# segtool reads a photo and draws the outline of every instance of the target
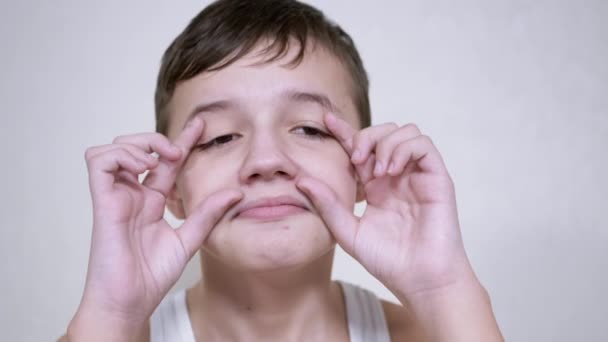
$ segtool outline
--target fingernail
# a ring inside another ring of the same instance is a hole
[[[362,155],[361,151],[357,150],[353,153],[352,160],[356,162],[357,162],[361,159]]]
[[[395,163],[391,161],[391,163],[389,165],[388,170],[387,172],[392,174],[395,170]]]

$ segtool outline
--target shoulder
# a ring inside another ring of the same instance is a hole
[[[381,300],[382,305],[391,339],[392,342],[420,342],[425,341],[420,327],[416,323],[415,318],[411,312],[405,307],[399,304],[396,304],[385,300]]]

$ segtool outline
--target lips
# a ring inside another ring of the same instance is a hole
[[[236,208],[236,213],[234,218],[269,219],[279,219],[288,216],[304,212],[309,210],[305,203],[291,196],[286,195],[282,196],[272,197],[267,197],[247,202]]]

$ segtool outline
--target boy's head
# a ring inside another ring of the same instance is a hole
[[[211,232],[203,249],[224,263],[245,270],[265,270],[306,264],[329,252],[336,244],[310,200],[294,186],[300,177],[314,177],[323,181],[333,190],[342,205],[352,207],[357,199],[362,199],[362,192],[348,155],[324,125],[323,116],[329,111],[341,117],[355,127],[364,127],[370,124],[367,77],[352,41],[342,30],[327,21],[320,11],[295,1],[281,0],[224,0],[213,3],[197,16],[169,47],[163,58],[156,95],[157,130],[173,140],[187,121],[197,114],[206,121],[203,133],[184,165],[167,200],[167,206],[176,217],[184,218],[212,193],[229,188],[242,190],[244,198],[226,213]],[[295,199],[305,210],[277,219],[256,219],[240,213],[246,206],[259,200],[278,197]]]
[[[156,131],[167,136],[171,120],[171,101],[176,88],[179,83],[207,71],[220,70],[249,53],[262,41],[270,41],[264,54],[264,62],[272,62],[285,55],[288,49],[295,48],[299,51],[292,60],[287,62],[293,67],[300,63],[308,46],[318,44],[327,50],[339,60],[350,76],[349,85],[353,102],[356,108],[361,129],[371,124],[371,118],[368,92],[369,84],[367,74],[354,43],[348,34],[337,25],[329,21],[319,10],[301,2],[286,0],[220,0],[211,4],[193,18],[188,26],[172,43],[164,53],[158,78],[155,96]]]

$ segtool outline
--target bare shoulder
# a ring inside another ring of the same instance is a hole
[[[381,300],[387,323],[392,342],[423,342],[424,338],[419,326],[416,323],[415,318],[411,312],[405,307],[399,304],[396,304],[389,301]]]

